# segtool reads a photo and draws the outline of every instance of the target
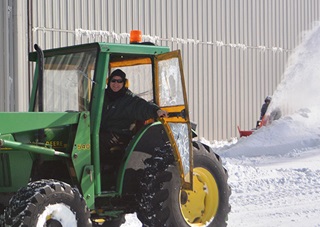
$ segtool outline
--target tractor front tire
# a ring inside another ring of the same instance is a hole
[[[84,200],[78,190],[63,182],[52,180],[40,180],[42,181],[31,182],[25,187],[19,190],[12,198],[8,207],[5,212],[6,224],[10,226],[44,226],[51,227],[74,226],[88,227],[92,225],[90,219],[90,213]]]
[[[173,152],[167,149],[166,151],[156,152],[154,156],[145,161],[146,165],[145,173],[141,181],[141,189],[142,195],[140,199],[140,209],[136,214],[144,226],[153,227],[165,226],[176,227],[203,226],[215,226],[219,227],[226,226],[227,217],[230,210],[229,199],[231,192],[229,185],[227,183],[228,176],[227,171],[223,168],[221,160],[219,156],[213,153],[210,149],[206,150],[202,144],[196,143],[193,149],[194,164],[193,177],[193,190],[185,190],[181,188],[180,175],[172,155],[168,155]]]

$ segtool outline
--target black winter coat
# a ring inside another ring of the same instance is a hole
[[[265,102],[262,106],[261,110],[260,119],[261,120],[267,111],[269,105],[270,104]]]
[[[157,112],[160,108],[156,104],[148,102],[145,100],[134,94],[128,89],[123,96],[118,98],[113,101],[108,100],[105,95],[104,107],[103,108],[101,124],[101,132],[113,132],[120,133],[129,129],[131,124],[137,120],[144,121],[148,119],[157,117]]]

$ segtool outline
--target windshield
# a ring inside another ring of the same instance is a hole
[[[62,55],[58,55],[50,57],[46,57],[44,61],[43,90],[43,111],[49,112],[56,111],[54,112],[75,111],[85,111],[89,110],[92,86],[94,82],[93,80],[97,51],[90,50],[85,52],[73,53]]]

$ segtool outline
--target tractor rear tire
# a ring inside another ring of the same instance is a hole
[[[141,189],[142,195],[140,199],[140,207],[137,216],[143,224],[143,226],[154,227],[164,226],[177,227],[202,226],[217,226],[219,227],[226,226],[227,217],[230,210],[229,199],[231,192],[229,185],[227,183],[228,176],[227,172],[223,167],[220,157],[211,151],[206,150],[202,144],[196,143],[193,149],[194,159],[193,184],[193,190],[184,190],[181,188],[180,175],[172,155],[172,151],[167,149],[167,151],[158,152],[152,157],[145,160],[146,166],[145,173],[141,181]]]
[[[52,180],[42,180],[40,181],[32,182],[27,185],[27,187],[21,188],[12,198],[8,207],[5,212],[6,224],[10,226],[42,226],[53,227],[72,226],[91,227],[90,213],[84,200],[78,190],[63,182]]]

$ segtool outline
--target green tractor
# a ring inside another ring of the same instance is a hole
[[[124,44],[106,43],[92,43],[42,51],[36,44],[36,51],[29,54],[29,61],[35,64],[35,73],[28,112],[0,112],[0,226],[120,226],[125,220],[125,214],[135,213],[144,226],[227,226],[227,215],[230,211],[229,199],[231,191],[227,183],[228,175],[218,155],[214,153],[210,147],[193,139],[196,135],[189,116],[180,51],[170,52],[169,48],[143,43]],[[126,72],[132,91],[149,102],[153,102],[168,112],[168,117],[153,119],[143,122],[136,122],[132,139],[121,156],[115,151],[109,160],[100,160],[99,137],[107,76],[115,69],[121,69]],[[116,162],[111,170],[103,167]]]

